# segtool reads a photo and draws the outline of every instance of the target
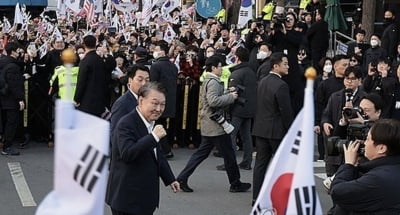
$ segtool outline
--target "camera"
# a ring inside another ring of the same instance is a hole
[[[364,119],[368,119],[368,117],[361,108],[356,107],[354,108],[344,108],[343,112],[343,116],[346,120],[351,119],[357,118],[358,116],[358,112]]]
[[[349,146],[347,145],[352,141],[358,140],[362,140],[362,143],[366,140],[370,126],[370,124],[352,123],[354,124],[349,124],[348,128],[347,129],[347,135],[346,139],[342,139],[338,136],[333,136],[328,138],[327,143],[327,154],[330,156],[337,156],[344,153],[343,149],[343,145]],[[357,153],[359,156],[363,156],[364,154],[365,145],[360,143]]]
[[[234,101],[237,103],[243,106],[245,104],[246,104],[247,101],[248,100],[242,97],[241,98],[241,94],[245,91],[245,87],[239,84],[236,84],[234,79],[231,79],[229,83],[229,86],[234,88],[234,89],[230,91],[233,92],[237,92],[238,96],[236,100]]]
[[[228,122],[226,121],[225,117],[221,114],[215,113],[215,112],[211,114],[210,119],[215,121],[223,127],[224,131],[228,134],[229,134],[234,130],[234,126]]]
[[[272,21],[273,25],[273,29],[274,31],[278,31],[282,30],[282,28],[285,23],[285,22],[289,22],[290,20],[283,14],[278,14],[277,16],[273,16]]]

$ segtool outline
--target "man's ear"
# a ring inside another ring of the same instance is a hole
[[[387,152],[387,146],[383,144],[379,144],[377,147],[379,155],[380,154],[386,154]]]

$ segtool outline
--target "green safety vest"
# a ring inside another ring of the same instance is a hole
[[[234,66],[236,65],[234,64],[229,64],[231,65],[227,65],[223,67],[222,66],[222,71],[220,79],[224,84],[224,88],[227,89],[229,82],[229,78],[231,74],[230,70],[229,69]],[[200,78],[200,82],[204,82],[206,75],[209,72],[204,71]]]
[[[262,10],[265,14],[263,17],[263,20],[271,21],[272,20],[272,16],[274,12],[274,9],[275,7],[273,2],[270,2],[264,6]]]
[[[311,1],[312,0],[301,0],[299,7],[299,8],[304,10],[306,7]]]
[[[225,23],[226,17],[226,11],[225,9],[221,9],[217,14],[215,17],[216,19],[223,23]]]
[[[73,101],[74,96],[76,88],[78,72],[79,72],[79,67],[72,67],[69,74],[68,72],[67,74],[67,68],[64,66],[59,66],[57,67],[56,67],[53,75],[50,81],[50,86],[52,86],[55,80],[58,79],[58,89],[59,87],[58,94],[59,98],[71,101]],[[68,73],[70,76],[70,84],[71,88],[70,98],[67,97],[67,77]]]

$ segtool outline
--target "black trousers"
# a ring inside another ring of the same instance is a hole
[[[2,110],[2,114],[4,133],[4,144],[3,149],[7,148],[11,146],[15,138],[16,132],[18,127],[19,117],[19,111],[14,109],[9,109],[5,110]]]
[[[208,157],[212,150],[215,145],[223,157],[224,159],[224,163],[230,184],[233,185],[240,182],[240,173],[237,165],[235,153],[232,146],[231,137],[227,134],[216,136],[212,137],[202,136],[202,140],[200,145],[196,152],[190,157],[190,159],[182,171],[177,178],[180,181],[187,181],[190,176],[194,172],[198,165]]]
[[[256,149],[257,153],[255,163],[253,174],[253,200],[255,201],[257,198],[261,188],[264,181],[264,179],[268,166],[273,156],[277,150],[281,141],[282,140],[268,139],[260,137],[256,137]]]
[[[175,118],[159,118],[156,122],[156,124],[159,124],[163,125],[164,129],[166,130],[167,134],[165,137],[160,139],[160,143],[161,149],[162,150],[164,154],[169,154],[171,151],[171,144],[172,146],[174,142],[175,144],[176,128]]]
[[[112,215],[134,215],[136,214],[132,214],[119,211],[112,208],[111,207]],[[141,214],[144,215],[152,215],[150,214]]]

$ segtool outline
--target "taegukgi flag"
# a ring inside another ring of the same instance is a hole
[[[252,7],[253,3],[252,0],[241,0],[241,6],[239,12],[238,24],[240,28],[242,28],[246,25],[248,21],[252,19]]]
[[[316,215],[322,215],[322,211],[318,196],[315,187],[315,183],[313,171],[314,139],[314,134],[313,130],[314,124],[313,82],[313,80],[308,80],[305,92],[304,106],[298,115],[281,143],[268,168],[261,190],[250,215],[272,214],[281,215],[303,214]]]
[[[102,119],[82,112],[74,109],[72,102],[58,100],[56,107],[55,148],[55,161],[54,190],[49,193],[38,207],[35,215],[86,215],[93,214],[100,215],[104,214],[104,205],[108,171],[109,137],[109,123]]]

